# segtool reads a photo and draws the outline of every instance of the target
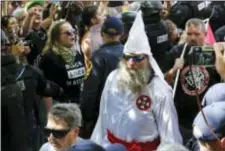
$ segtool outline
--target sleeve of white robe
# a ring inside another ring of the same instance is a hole
[[[100,145],[102,144],[102,141],[106,134],[106,125],[107,119],[106,121],[107,115],[106,117],[107,112],[106,107],[107,96],[109,85],[110,85],[109,82],[111,78],[110,78],[111,76],[109,75],[106,81],[105,86],[103,90],[100,102],[100,106],[98,119],[92,134],[91,136],[91,140]]]
[[[161,144],[166,142],[169,143],[177,143],[182,144],[182,138],[179,130],[177,113],[175,108],[174,103],[172,96],[172,93],[167,93],[162,96],[158,96],[157,99],[157,101],[161,102],[157,105],[160,105],[156,107],[155,112],[156,120],[161,141]]]

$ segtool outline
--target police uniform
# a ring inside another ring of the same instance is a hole
[[[202,1],[177,1],[172,7],[169,14],[168,18],[176,24],[178,28],[184,29],[187,21],[192,18],[196,18],[205,19],[209,18],[212,12],[212,8],[209,4],[208,2]]]
[[[164,21],[162,19],[161,21],[160,13],[162,6],[161,2],[157,1],[149,1],[145,2],[142,2],[141,5],[141,9],[143,13],[143,18],[145,25],[145,29],[152,51],[153,55],[161,69],[164,73],[164,67],[166,62],[164,61],[165,55],[166,52],[171,49],[171,45],[168,38],[168,27]]]
[[[22,93],[20,89],[16,83],[16,71],[10,67],[15,66],[16,62],[15,58],[10,55],[6,55],[8,56],[1,56],[1,75],[1,110],[2,132],[1,136],[2,144],[1,149],[5,151],[16,151],[14,150],[23,151],[28,151],[28,126],[26,120],[26,116],[24,110],[24,105]]]
[[[28,128],[27,130],[29,134],[29,138],[28,140],[29,146],[32,150],[36,150],[40,148],[40,147],[45,141],[42,131],[42,130],[46,124],[46,121],[47,113],[45,109],[44,105],[41,100],[42,95],[43,96],[50,97],[56,97],[56,98],[62,94],[61,88],[57,85],[51,82],[46,80],[41,72],[41,71],[30,65],[24,65],[18,64],[17,67],[17,74],[16,81],[17,79],[17,84],[22,92],[23,96],[24,105],[24,109],[26,117]]]
[[[219,1],[217,2],[213,2],[210,4],[210,8],[211,7],[213,8],[212,15],[209,21],[210,24],[213,32],[214,32],[221,27],[225,25],[225,18],[224,20],[225,12],[225,2],[223,1]]]

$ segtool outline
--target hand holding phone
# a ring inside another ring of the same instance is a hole
[[[225,42],[221,42],[219,43],[215,43],[213,47],[214,47],[215,54],[216,58],[216,62],[215,63],[216,69],[217,71],[223,79],[224,81],[225,79]]]

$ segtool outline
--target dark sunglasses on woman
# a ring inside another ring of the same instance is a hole
[[[68,30],[60,34],[66,34],[67,36],[71,36],[76,35],[76,30],[72,29],[74,30]]]
[[[49,135],[52,134],[54,138],[59,139],[60,139],[64,137],[69,133],[70,129],[60,130],[45,128],[44,127],[44,131],[43,131],[46,137],[47,137],[51,136]]]
[[[136,62],[140,62],[146,58],[148,56],[144,55],[123,55],[123,58],[127,61],[131,59]]]

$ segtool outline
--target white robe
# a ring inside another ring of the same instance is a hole
[[[98,120],[91,137],[91,140],[105,147],[107,147],[110,143],[107,138],[106,129],[110,130],[116,137],[129,142],[135,140],[138,142],[147,142],[152,141],[159,136],[161,140],[161,144],[165,142],[177,143],[182,144],[182,138],[178,126],[177,114],[172,97],[172,89],[163,81],[157,76],[154,76],[151,82],[147,86],[141,95],[146,95],[151,98],[151,106],[149,110],[145,111],[139,110],[136,104],[136,100],[140,95],[135,95],[129,90],[124,90],[118,89],[116,76],[119,72],[116,70],[111,72],[107,79],[102,95],[100,105],[100,110]]]

